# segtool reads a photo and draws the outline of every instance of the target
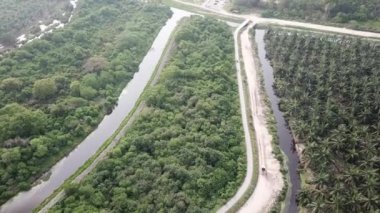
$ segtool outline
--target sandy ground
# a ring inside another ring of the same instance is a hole
[[[232,206],[238,202],[250,185],[253,177],[253,164],[252,143],[249,132],[247,111],[242,79],[242,72],[239,61],[240,61],[239,52],[241,48],[244,62],[244,68],[246,72],[248,84],[250,109],[252,113],[252,119],[254,124],[256,141],[258,148],[258,155],[260,168],[265,168],[265,172],[260,172],[257,184],[253,194],[239,212],[245,213],[260,212],[268,212],[276,198],[280,192],[284,184],[280,170],[280,163],[277,161],[272,153],[272,138],[267,127],[265,117],[265,106],[260,93],[260,86],[253,58],[251,45],[247,28],[241,35],[241,47],[238,46],[238,38],[240,29],[248,22],[246,21],[236,29],[234,34],[235,54],[239,92],[243,126],[245,137],[245,142],[247,153],[247,174],[242,184],[235,195],[223,206],[217,211],[218,213],[227,212]],[[254,26],[251,23],[250,27]]]
[[[202,7],[208,8],[218,11],[224,10],[223,9],[225,5],[227,0],[206,0],[202,5]]]
[[[280,171],[281,166],[279,162],[272,153],[273,149],[272,144],[272,136],[270,135],[265,115],[266,107],[260,92],[260,83],[257,70],[253,58],[253,54],[251,45],[251,41],[249,37],[249,28],[254,26],[251,24],[241,35],[241,41],[242,55],[246,72],[250,98],[252,117],[254,124],[258,149],[259,161],[260,168],[265,168],[265,173],[260,169],[260,173],[256,187],[254,192],[244,206],[240,210],[241,213],[268,212],[284,186],[282,175]]]

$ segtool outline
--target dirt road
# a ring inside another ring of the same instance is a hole
[[[298,27],[315,30],[319,30],[329,32],[345,34],[365,37],[380,38],[380,33],[369,32],[365,31],[361,31],[344,28],[330,26],[317,24],[287,20],[276,19],[272,18],[264,18],[260,17],[256,14],[246,14],[242,15],[240,14],[236,14],[225,11],[223,7],[207,7],[208,4],[204,4],[200,5],[182,1],[180,0],[174,0],[186,5],[188,5],[212,12],[226,16],[238,18],[248,19],[258,24],[273,24],[285,26]]]
[[[245,137],[245,142],[247,153],[247,173],[243,183],[236,194],[223,206],[217,212],[219,213],[226,212],[235,204],[236,204],[248,189],[251,183],[253,176],[253,170],[258,168],[253,168],[253,163],[252,142],[250,138],[250,134],[248,124],[248,119],[252,119],[254,124],[256,142],[258,147],[259,164],[261,168],[265,168],[265,172],[260,173],[255,190],[253,194],[239,212],[245,213],[260,212],[267,212],[283,187],[283,182],[282,175],[280,171],[280,165],[272,153],[272,138],[267,127],[265,117],[265,106],[260,93],[260,86],[257,74],[256,67],[254,63],[248,30],[246,28],[241,35],[238,32],[248,23],[248,19],[236,29],[234,33],[235,55],[239,92],[243,126]],[[240,48],[241,50],[248,83],[250,109],[252,113],[252,118],[248,118],[247,114],[246,103],[243,86],[239,52]],[[238,41],[240,35],[241,46],[239,46]],[[252,23],[249,27],[253,27]]]
[[[273,151],[272,142],[272,137],[269,131],[265,114],[266,108],[262,95],[260,92],[260,83],[258,73],[254,60],[249,33],[249,29],[254,26],[251,24],[241,35],[241,41],[242,55],[244,62],[244,67],[246,72],[250,101],[251,105],[250,106],[252,113],[252,118],[256,135],[256,140],[258,148],[259,161],[260,169],[260,173],[256,187],[254,192],[244,206],[240,210],[241,213],[268,212],[282,189],[284,185],[282,175],[280,171],[280,164],[272,152]],[[265,168],[265,171],[262,171],[261,168]]]

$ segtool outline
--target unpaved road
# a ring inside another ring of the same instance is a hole
[[[245,140],[247,159],[247,174],[242,184],[235,195],[223,206],[216,212],[221,213],[226,212],[235,204],[236,204],[248,189],[252,181],[253,175],[253,170],[259,168],[253,168],[253,162],[252,143],[249,130],[246,103],[242,79],[242,72],[240,62],[239,50],[241,50],[248,83],[249,109],[251,113],[255,131],[255,136],[258,149],[259,164],[260,168],[265,168],[266,172],[260,172],[256,186],[253,194],[246,203],[239,211],[240,213],[268,212],[276,198],[280,192],[284,184],[280,170],[280,164],[272,153],[272,138],[269,132],[265,117],[265,110],[266,108],[260,93],[260,83],[253,58],[251,45],[249,37],[249,28],[253,26],[252,23],[240,36],[239,31],[248,23],[248,19],[236,29],[234,33],[235,55],[239,93],[243,127],[245,136]],[[241,42],[241,47],[239,47],[238,40],[239,35]]]
[[[285,20],[270,18],[264,18],[260,17],[256,14],[246,14],[242,15],[240,14],[236,14],[225,11],[223,7],[209,7],[205,4],[199,5],[187,2],[184,2],[180,0],[174,0],[186,5],[188,5],[212,12],[223,15],[231,17],[246,19],[253,21],[258,24],[274,24],[284,26],[299,27],[308,29],[317,30],[336,33],[340,33],[350,35],[360,36],[365,37],[380,38],[380,33],[369,32],[365,31],[361,31],[344,28],[329,26],[324,25],[301,22],[289,20]]]
[[[255,24],[251,24],[241,35],[241,43],[242,57],[244,61],[244,65],[249,91],[250,105],[250,109],[252,112],[252,118],[254,125],[258,149],[258,153],[260,169],[260,173],[256,187],[252,195],[239,212],[243,213],[268,212],[284,186],[282,175],[280,171],[281,166],[279,162],[275,157],[273,153],[272,141],[272,137],[269,131],[265,114],[266,108],[261,92],[260,86],[260,82],[252,50],[251,41],[249,35],[249,29]],[[265,168],[265,172],[261,171],[261,168]]]
[[[354,30],[345,28],[341,28],[337,27],[323,25],[308,23],[293,21],[276,19],[266,18],[256,17],[254,16],[249,18],[253,20],[259,24],[261,23],[281,25],[282,26],[299,27],[307,29],[337,33],[345,34],[350,35],[365,37],[380,38],[380,33],[375,33],[371,32]]]

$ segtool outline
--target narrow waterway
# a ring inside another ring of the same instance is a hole
[[[100,147],[117,129],[123,120],[131,111],[152,75],[169,39],[171,34],[177,25],[179,20],[183,18],[191,15],[191,13],[184,11],[172,8],[173,14],[164,27],[160,31],[154,41],[150,50],[144,58],[139,67],[139,71],[135,74],[133,78],[123,90],[118,100],[118,104],[110,115],[105,116],[97,128],[68,155],[62,159],[51,169],[49,178],[35,186],[28,191],[20,193],[3,205],[0,209],[0,213],[29,213],[36,207],[56,189],[94,154]]]
[[[299,162],[299,159],[294,147],[293,138],[285,120],[282,113],[279,108],[279,97],[276,96],[273,86],[274,80],[273,70],[271,66],[269,61],[266,56],[265,44],[264,40],[265,30],[261,30],[257,29],[255,33],[255,39],[258,50],[258,53],[263,72],[265,88],[265,90],[270,100],[272,109],[276,120],[277,133],[279,138],[280,146],[282,150],[288,158],[288,167],[290,178],[291,185],[289,187],[289,191],[290,195],[288,200],[286,202],[285,212],[290,213],[297,213],[298,211],[296,201],[296,197],[297,193],[300,188],[300,179],[297,170]]]

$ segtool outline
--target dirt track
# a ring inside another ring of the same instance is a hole
[[[254,192],[244,206],[238,211],[242,213],[264,212],[268,212],[284,185],[281,172],[280,171],[280,164],[271,151],[273,150],[272,143],[272,137],[269,131],[265,115],[266,107],[261,93],[260,92],[260,83],[258,74],[254,60],[251,43],[249,35],[249,29],[254,26],[251,24],[241,35],[241,43],[242,55],[247,78],[250,100],[250,109],[252,112],[252,118],[256,135],[256,142],[258,147],[258,151],[260,170],[258,181]],[[261,168],[265,168],[265,172],[261,171]]]
[[[270,18],[264,18],[260,17],[256,14],[243,14],[245,15],[236,14],[225,11],[223,7],[208,7],[204,3],[202,6],[195,4],[178,0],[174,0],[186,5],[188,5],[219,14],[226,16],[238,18],[248,19],[258,24],[273,24],[285,26],[298,27],[315,30],[319,30],[328,32],[339,33],[350,35],[360,36],[365,37],[380,38],[380,33],[369,32],[365,31],[361,31],[344,28],[330,26],[303,22],[289,20],[285,20]],[[206,1],[208,2],[212,0]],[[211,4],[213,3],[208,3]]]

